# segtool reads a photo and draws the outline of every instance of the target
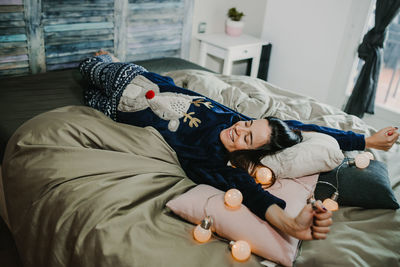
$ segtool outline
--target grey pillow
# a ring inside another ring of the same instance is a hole
[[[383,162],[372,160],[367,168],[363,169],[360,169],[354,166],[349,167],[349,166],[346,162],[342,167],[338,167],[331,171],[327,172],[321,173],[318,181],[323,181],[328,182],[336,186],[336,172],[338,171],[339,192],[338,203],[339,205],[360,207],[374,209],[398,209],[399,205],[393,192],[391,186],[386,165]],[[331,196],[336,190],[329,185],[318,182],[314,194],[315,198],[322,200]]]

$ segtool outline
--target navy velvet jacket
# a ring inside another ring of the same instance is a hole
[[[182,88],[176,86],[171,78],[162,76],[142,69],[134,69],[141,67],[133,64],[127,64],[137,72],[129,77],[127,84],[138,75],[142,75],[159,87],[160,93],[169,92],[193,96],[193,99],[184,117],[179,119],[179,125],[175,132],[171,131],[168,127],[168,121],[163,119],[149,108],[134,112],[123,112],[115,109],[115,105],[121,97],[123,90],[117,94],[109,89],[114,80],[120,81],[122,77],[116,69],[112,75],[105,72],[103,76],[100,70],[94,70],[107,63],[106,71],[112,68],[114,63],[109,63],[108,57],[97,57],[81,62],[80,69],[83,75],[93,85],[88,87],[85,97],[87,104],[101,111],[120,122],[142,127],[151,126],[157,129],[172,148],[176,151],[180,164],[189,178],[197,184],[207,184],[224,191],[234,188],[240,190],[243,195],[243,203],[256,215],[265,220],[265,212],[270,205],[277,204],[284,210],[286,204],[282,199],[278,198],[266,191],[244,170],[227,166],[227,151],[220,140],[219,133],[224,129],[229,127],[238,121],[251,119],[221,104],[190,90]],[[330,135],[337,139],[342,150],[363,150],[365,145],[363,135],[314,125],[307,125],[297,121],[287,121],[290,127],[301,130],[322,132]],[[122,65],[115,65],[126,72],[127,67]],[[109,93],[105,92],[106,86]],[[116,110],[114,116],[112,110]]]

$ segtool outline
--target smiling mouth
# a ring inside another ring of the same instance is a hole
[[[229,135],[232,141],[233,142],[234,142],[233,133],[233,129],[230,129],[229,131]]]

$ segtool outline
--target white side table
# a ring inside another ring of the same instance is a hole
[[[200,42],[199,65],[205,67],[207,53],[221,59],[224,61],[222,74],[226,75],[230,75],[232,71],[232,66],[234,61],[248,59],[252,59],[251,71],[250,76],[253,77],[257,77],[262,47],[266,42],[252,36],[243,34],[238,37],[232,37],[223,33],[215,33],[211,34],[200,34],[196,37]]]

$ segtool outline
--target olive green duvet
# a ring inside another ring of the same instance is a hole
[[[193,225],[176,216],[165,207],[166,202],[195,186],[186,176],[180,166],[175,153],[156,130],[150,127],[142,128],[116,123],[93,109],[82,106],[67,106],[38,115],[21,126],[9,140],[2,166],[4,189],[10,224],[24,266],[54,267],[59,266],[139,266],[183,266],[262,266],[263,259],[254,255],[245,263],[237,262],[231,257],[227,242],[215,238],[204,244],[197,243],[192,237]],[[324,240],[303,242],[294,266],[400,266],[400,212],[392,210],[368,210],[352,207],[343,207],[333,215],[334,222],[328,239]],[[169,74],[177,84],[197,91],[252,117],[275,115],[284,119],[296,119],[369,134],[375,130],[357,119],[307,97],[300,96],[275,87],[263,81],[247,77],[225,76],[199,71],[176,71]],[[397,143],[391,152],[383,153],[372,151],[376,158],[388,164],[393,189],[398,198],[400,181],[400,147]]]

